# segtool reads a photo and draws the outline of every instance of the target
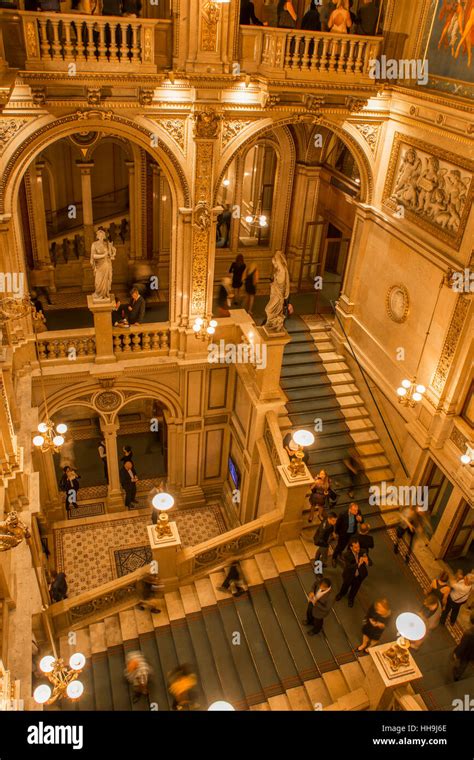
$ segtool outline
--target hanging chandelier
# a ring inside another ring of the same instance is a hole
[[[206,340],[210,341],[211,340],[217,326],[217,321],[214,319],[210,319],[205,318],[197,317],[194,322],[193,326],[193,330],[197,339]]]
[[[45,420],[39,423],[37,429],[38,433],[33,438],[33,443],[35,447],[43,452],[58,452],[60,448],[65,442],[64,436],[68,429],[66,423],[58,423],[56,426],[49,417],[46,395],[44,384],[43,369],[38,349],[37,342],[35,338],[35,345],[40,374],[41,387],[45,412]]]
[[[425,386],[416,383],[416,377],[412,381],[406,379],[402,380],[401,386],[397,388],[398,401],[403,405],[413,407],[421,400],[426,390]]]
[[[72,655],[69,661],[69,669],[65,664],[63,659],[48,655],[42,658],[39,665],[40,669],[46,676],[53,687],[53,690],[49,684],[41,684],[35,690],[33,696],[37,704],[52,704],[61,698],[67,697],[72,700],[77,700],[83,693],[84,687],[81,681],[77,680],[79,673],[83,670],[86,659],[82,653],[79,652]]]

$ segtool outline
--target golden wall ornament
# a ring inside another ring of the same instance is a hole
[[[396,284],[389,288],[386,298],[386,306],[388,315],[394,322],[401,323],[405,322],[408,316],[409,310],[409,296],[407,288],[402,284]]]
[[[4,149],[6,145],[17,133],[27,122],[29,120],[23,119],[15,119],[10,118],[6,119],[0,119],[0,151]]]
[[[352,97],[353,96],[348,96],[345,100],[345,106],[350,113],[353,113],[362,111],[364,107],[368,105],[368,99],[364,99]]]
[[[304,97],[304,102],[305,108],[309,111],[313,113],[319,113],[322,108],[324,104],[325,100],[324,96],[320,96],[309,94]]]
[[[103,390],[94,397],[93,402],[96,409],[100,411],[107,412],[115,411],[117,409],[122,405],[123,401],[122,395],[115,391],[111,390]]]
[[[218,25],[220,18],[220,9],[218,5],[211,0],[209,0],[203,7],[203,11],[201,15],[201,34],[200,47],[203,52],[217,52],[217,39]]]
[[[177,144],[184,153],[185,150],[185,142],[186,124],[184,119],[162,119],[157,121]]]
[[[251,121],[235,120],[226,120],[223,124],[222,139],[222,143],[223,147],[225,146],[245,128],[252,123]]]
[[[211,224],[211,213],[209,203],[206,201],[199,201],[196,205],[194,209],[193,216],[193,224],[199,229],[204,232],[210,228]]]
[[[441,396],[457,347],[462,329],[468,313],[469,307],[469,300],[467,296],[459,294],[456,304],[446,336],[439,361],[431,382],[431,387]]]
[[[383,203],[393,211],[403,207],[403,216],[398,216],[413,222],[456,249],[460,247],[474,195],[474,161],[448,152],[432,145],[400,133],[395,134],[383,195]]]
[[[197,139],[215,139],[218,135],[219,127],[221,120],[221,116],[215,110],[210,107],[194,112],[194,137]]]
[[[17,512],[11,510],[7,515],[5,520],[0,522],[0,550],[1,552],[10,550],[20,544],[25,539],[30,539],[30,533],[28,528],[19,518]]]
[[[353,124],[361,134],[367,143],[373,155],[376,153],[379,135],[380,134],[381,124],[359,123]]]

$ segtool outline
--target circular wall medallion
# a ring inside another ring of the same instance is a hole
[[[113,411],[120,407],[123,399],[121,395],[114,391],[102,391],[96,396],[94,400],[94,404],[97,409],[101,411],[108,412]]]
[[[394,321],[398,323],[403,323],[407,318],[409,310],[409,295],[405,285],[398,284],[389,288],[386,299],[388,316]]]

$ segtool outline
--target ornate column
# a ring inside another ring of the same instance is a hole
[[[110,421],[110,415],[107,415],[107,419],[101,418],[100,425],[103,435],[106,448],[108,473],[109,482],[106,503],[107,512],[115,512],[124,510],[124,502],[120,485],[119,470],[119,464],[117,446],[117,432],[119,428],[119,421]],[[108,403],[106,396],[110,394],[116,395],[114,391],[105,391],[99,395],[97,400],[99,405]]]
[[[300,273],[305,232],[307,223],[316,220],[318,204],[321,166],[307,166],[303,164],[296,164],[294,186],[291,205],[292,209],[289,226],[288,262],[292,281],[298,284]]]
[[[111,293],[109,301],[99,302],[94,301],[92,295],[87,295],[87,302],[89,310],[93,313],[94,321],[96,350],[95,359],[95,364],[104,364],[116,362],[116,357],[114,353],[113,338],[112,312],[114,308],[114,295]]]
[[[197,316],[210,316],[212,312],[213,286],[215,255],[215,213],[212,208],[216,150],[220,123],[220,117],[211,107],[195,113],[195,127],[194,131],[195,149],[194,198],[192,220],[193,226],[191,301],[188,312],[191,320]]]
[[[81,186],[83,217],[84,241],[84,254],[87,259],[90,254],[90,248],[95,239],[93,216],[91,177],[91,171],[94,165],[94,162],[75,161],[81,172]]]
[[[45,210],[43,179],[43,171],[45,163],[37,160],[29,168],[25,177],[25,183],[27,203],[31,227],[31,238],[33,253],[35,264],[40,268],[47,266],[51,266]]]
[[[130,250],[129,254],[130,258],[140,258],[142,253],[141,248],[142,233],[140,219],[141,221],[141,198],[142,196],[140,178],[140,165],[137,167],[135,160],[125,161],[129,174],[129,208]]]
[[[153,260],[159,263],[161,248],[160,241],[161,213],[160,215],[161,205],[161,192],[160,167],[155,163],[151,164],[152,178],[152,216],[153,220],[152,225],[152,246]]]

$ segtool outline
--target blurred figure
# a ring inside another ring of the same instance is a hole
[[[335,512],[329,512],[329,514],[324,518],[314,534],[313,542],[317,546],[314,559],[316,561],[321,560],[323,568],[325,567],[327,562],[329,545],[331,538],[335,537],[334,531],[337,520],[337,516]]]
[[[133,650],[126,653],[126,665],[124,674],[127,681],[132,687],[134,694],[132,702],[137,702],[141,696],[148,696],[148,682],[151,670],[150,666],[140,650]]]
[[[301,30],[321,31],[321,21],[317,5],[315,0],[311,0],[310,6],[308,10],[304,15],[302,21],[301,26]]]
[[[370,526],[368,523],[360,523],[358,527],[357,537],[359,541],[361,547],[366,553],[369,559],[369,566],[374,565],[370,557],[370,552],[374,547],[374,539],[370,534],[369,536]]]
[[[399,553],[400,547],[400,543],[405,535],[408,534],[407,553],[404,561],[408,564],[411,555],[414,537],[419,527],[419,516],[416,509],[412,506],[407,506],[400,513],[400,519],[396,529],[396,542],[394,546],[394,552],[395,554]]]
[[[232,287],[234,291],[234,305],[240,305],[240,290],[242,286],[243,282],[242,278],[246,267],[243,255],[242,254],[238,254],[235,260],[231,265],[228,273],[232,275]]]
[[[79,488],[79,479],[81,476],[77,474],[75,470],[68,466],[63,467],[63,474],[58,488],[65,493],[65,507],[68,520],[71,514],[71,508],[77,509],[77,496]]]
[[[387,599],[383,598],[375,601],[369,608],[363,623],[362,631],[363,637],[361,645],[357,649],[357,651],[364,652],[368,648],[378,643],[391,617],[391,611]]]
[[[74,441],[71,434],[68,430],[64,436],[64,442],[60,448],[59,453],[59,459],[60,467],[64,470],[65,467],[68,466],[74,469],[75,467],[75,460]]]
[[[336,3],[331,0],[323,0],[323,5],[320,7],[319,12],[323,32],[328,32],[329,30],[328,25],[330,16],[336,8]]]
[[[183,664],[172,670],[168,675],[168,690],[173,698],[172,710],[184,710],[199,709],[199,704],[197,703],[196,694],[197,678],[191,666],[187,664]]]
[[[293,4],[291,0],[279,0],[277,10],[277,19],[279,28],[295,28],[297,20],[297,14],[294,8]]]
[[[353,24],[346,0],[338,0],[336,8],[331,14],[328,24],[329,31],[333,33],[347,33]]]
[[[328,488],[323,478],[320,474],[315,477],[314,482],[309,495],[310,503],[310,515],[308,519],[310,523],[313,521],[315,509],[317,511],[317,515],[320,520],[322,520],[325,513],[326,502],[328,495]]]
[[[62,601],[67,598],[67,594],[68,588],[66,577],[64,572],[58,572],[53,569],[50,574],[51,576],[51,582],[49,588],[50,596],[53,603]]]
[[[244,270],[243,278],[246,294],[246,301],[245,308],[251,316],[256,293],[256,289],[259,277],[257,265],[254,261]]]
[[[449,578],[449,573],[446,571],[442,571],[440,575],[431,582],[430,589],[437,597],[439,600],[443,609],[446,605],[447,599],[450,593],[451,589]]]
[[[263,22],[257,18],[252,0],[241,0],[240,9],[240,25],[253,25],[264,26]]]
[[[468,600],[474,586],[474,574],[464,574],[462,570],[458,570],[456,574],[455,579],[451,584],[451,590],[449,595],[447,596],[446,605],[441,616],[441,623],[445,624],[449,615],[451,625],[455,624],[461,608]]]
[[[373,0],[362,0],[362,4],[359,4],[359,7],[357,15],[357,33],[361,35],[375,35],[379,13],[379,9],[376,2]]]
[[[158,614],[161,612],[159,595],[163,588],[163,584],[161,583],[157,574],[149,573],[139,580],[136,587],[140,600],[138,607],[143,610],[148,609],[153,613]]]
[[[459,680],[468,666],[474,663],[474,612],[471,612],[470,619],[471,626],[464,633],[460,642],[453,652],[454,665],[453,670],[453,677],[455,681]]]
[[[418,650],[425,641],[431,631],[435,629],[440,623],[442,611],[441,604],[437,596],[432,592],[425,597],[422,608],[419,612],[419,614],[426,626],[426,632],[422,639],[411,643],[411,649]]]
[[[227,593],[232,593],[233,596],[239,596],[245,593],[244,582],[238,561],[233,561],[222,584],[219,588],[219,590]]]
[[[230,277],[224,276],[222,279],[219,289],[217,301],[217,313],[218,317],[230,317],[230,312],[229,310],[231,302],[231,283],[232,281]]]
[[[348,457],[343,459],[343,463],[346,467],[348,471],[351,482],[350,488],[348,491],[348,495],[350,499],[354,498],[354,490],[356,486],[357,477],[360,472],[363,472],[363,465],[355,450],[351,450]]]

